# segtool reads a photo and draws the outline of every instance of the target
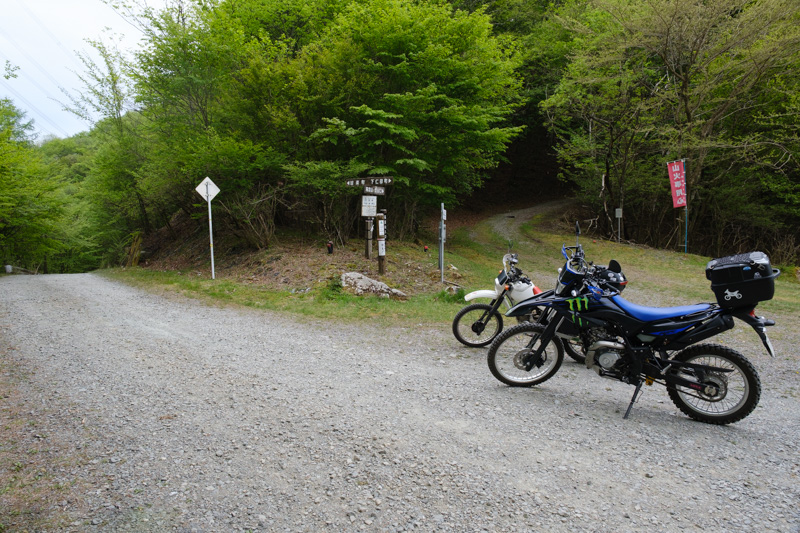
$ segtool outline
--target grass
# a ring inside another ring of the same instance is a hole
[[[318,319],[334,319],[347,322],[370,321],[385,325],[398,324],[437,323],[449,315],[449,320],[464,304],[462,290],[460,299],[442,291],[413,297],[406,301],[381,298],[374,296],[359,297],[346,292],[334,277],[306,292],[274,291],[259,286],[223,279],[210,280],[191,272],[162,272],[136,268],[106,270],[102,272],[105,276],[153,291],[178,293],[214,305],[238,305],[251,308],[271,310],[289,313],[299,317]]]
[[[194,270],[162,271],[139,268],[114,269],[103,271],[103,275],[155,291],[181,294],[215,305],[235,305],[284,312],[311,319],[332,319],[349,322],[368,321],[383,325],[449,324],[453,316],[465,303],[462,297],[443,292],[437,268],[438,258],[435,250],[425,255],[419,247],[406,243],[390,243],[386,276],[370,275],[402,290],[412,284],[414,276],[426,282],[429,288],[403,301],[372,297],[357,297],[344,291],[337,280],[341,272],[331,265],[317,266],[317,271],[301,279],[318,278],[301,289],[275,290],[260,284],[230,278],[221,273],[216,280],[209,279],[208,273]],[[654,294],[665,305],[678,305],[715,300],[704,272],[708,257],[617,243],[582,234],[580,240],[588,259],[604,265],[613,258],[619,261],[629,281],[626,297],[645,306]],[[508,236],[497,234],[488,220],[471,227],[461,227],[449,233],[445,255],[445,278],[467,291],[491,288],[501,264],[502,255],[509,250]],[[575,237],[571,227],[561,231],[541,230],[539,217],[522,224],[512,243],[513,251],[519,254],[521,268],[540,287],[547,290],[553,286],[558,268],[564,263],[560,251],[562,244],[574,245]],[[784,267],[784,273],[776,280],[775,299],[759,304],[759,314],[776,313],[793,316],[800,315],[800,287],[792,267]],[[350,260],[346,267],[355,270],[376,267],[363,258]],[[405,277],[393,275],[393,271],[405,270],[408,265],[414,266]]]

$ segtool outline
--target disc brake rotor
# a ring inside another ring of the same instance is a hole
[[[525,362],[526,358],[530,355],[531,351],[527,348],[516,353],[514,357],[514,363],[515,367],[521,370],[526,370],[526,366]]]

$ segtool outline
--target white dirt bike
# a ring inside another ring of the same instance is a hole
[[[457,340],[468,347],[483,347],[489,345],[503,329],[503,318],[498,309],[505,304],[507,310],[518,303],[534,297],[543,292],[531,280],[524,276],[523,272],[517,267],[519,255],[508,253],[503,256],[503,268],[493,282],[495,286],[493,290],[480,290],[471,292],[464,297],[467,302],[482,298],[489,299],[490,303],[473,303],[461,309],[454,318],[452,327],[453,333]],[[528,317],[519,317],[517,321],[523,321]]]

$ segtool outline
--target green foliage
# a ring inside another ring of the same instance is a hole
[[[345,301],[353,299],[354,297],[346,293],[343,288],[341,281],[338,277],[334,277],[329,280],[327,284],[320,288],[318,293],[315,297],[320,300],[327,301]]]
[[[392,201],[402,206],[410,222],[414,220],[416,205],[451,202],[481,186],[484,170],[494,167],[507,144],[521,130],[502,124],[514,109],[520,85],[514,70],[518,63],[511,51],[491,35],[491,22],[486,14],[454,11],[445,4],[419,4],[402,0],[377,0],[353,4],[336,18],[323,38],[303,50],[295,62],[303,77],[298,89],[301,99],[311,107],[296,114],[312,118],[307,128],[316,129],[311,138],[321,159],[359,162],[369,165],[372,173],[395,176]],[[398,225],[401,233],[408,228]]]
[[[95,123],[89,134],[32,145],[24,116],[6,101],[0,107],[3,134],[0,144],[0,250],[13,260],[70,271],[129,262],[131,238],[168,225],[178,211],[204,222],[206,210],[193,188],[208,175],[222,188],[213,206],[220,229],[256,249],[270,246],[278,223],[343,243],[359,230],[356,189],[344,186],[344,180],[372,175],[393,176],[394,182],[380,202],[391,211],[394,239],[417,232],[423,214],[476,193],[516,138],[515,154],[536,138],[535,156],[545,157],[543,121],[555,139],[563,179],[569,181],[606,234],[615,235],[614,208],[624,207],[623,238],[665,247],[681,243],[682,224],[671,207],[664,164],[671,159],[687,159],[691,244],[710,255],[758,247],[784,262],[800,255],[800,130],[800,15],[793,0],[562,0],[457,0],[451,3],[402,0],[211,0],[170,3],[162,10],[147,9],[135,15],[144,32],[144,48],[128,59],[112,43],[92,42],[100,60],[82,54],[84,91],[71,99],[73,112]],[[4,76],[13,78],[15,68],[7,62]]]
[[[443,290],[436,294],[436,299],[446,303],[463,303],[466,292],[463,288],[458,288],[455,292]]]
[[[339,12],[347,5],[348,1],[338,0],[227,0],[220,3],[216,16],[237,21],[246,36],[266,41],[285,42],[295,52],[314,41]]]
[[[664,166],[670,160],[686,158],[692,239],[699,249],[721,251],[753,246],[753,240],[764,237],[763,228],[775,228],[766,245],[776,254],[797,254],[800,237],[796,226],[769,205],[769,189],[786,191],[785,198],[796,197],[799,171],[796,131],[788,124],[798,117],[786,90],[786,75],[797,85],[796,68],[800,63],[800,33],[797,29],[798,14],[791,1],[749,2],[670,0],[647,1],[595,0],[569,3],[561,10],[563,27],[581,38],[572,41],[573,53],[556,90],[542,105],[561,141],[559,151],[566,178],[574,181],[599,215],[601,226],[613,233],[612,209],[625,206],[625,237],[662,246],[679,243]]]
[[[310,161],[312,162],[288,164],[284,167],[288,181],[287,188],[293,198],[306,198],[301,204],[310,208],[293,209],[295,215],[307,224],[317,227],[324,235],[334,238],[341,244],[347,243],[350,228],[354,225],[359,215],[355,199],[359,193],[358,189],[346,186],[346,180],[362,177],[369,166],[355,161],[336,162],[328,161]]]
[[[58,186],[44,176],[44,169],[40,156],[27,138],[27,133],[31,128],[30,123],[24,122],[24,115],[8,99],[1,99],[0,104],[0,262],[34,270],[47,270],[48,258],[62,249],[60,222],[62,207],[58,199]]]

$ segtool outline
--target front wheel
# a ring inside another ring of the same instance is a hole
[[[675,357],[677,361],[713,367],[718,370],[706,371],[689,368],[679,368],[672,371],[682,378],[696,381],[704,387],[704,391],[695,391],[686,387],[678,386],[668,389],[669,396],[675,405],[690,418],[707,423],[721,425],[737,422],[748,416],[755,408],[760,398],[761,388],[760,380],[754,367],[743,355],[729,348],[715,344],[701,344],[692,346],[678,353]]]
[[[483,347],[489,345],[503,329],[503,323],[502,316],[491,305],[483,304],[473,304],[465,307],[458,312],[453,321],[452,327],[453,333],[457,340],[468,347]]]
[[[559,369],[563,361],[563,345],[554,337],[547,342],[544,349],[529,371],[525,368],[529,358],[541,345],[541,336],[545,328],[542,324],[523,323],[501,333],[492,344],[489,350],[487,360],[490,371],[496,379],[510,386],[529,387],[543,382],[552,377]]]

